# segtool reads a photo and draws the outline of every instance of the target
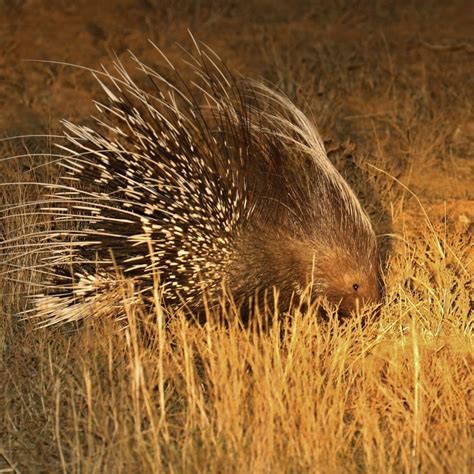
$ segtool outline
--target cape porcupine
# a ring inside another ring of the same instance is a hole
[[[211,305],[218,301],[225,287],[235,301],[243,304],[267,289],[278,288],[280,305],[284,307],[310,283],[314,296],[323,296],[347,313],[366,300],[379,300],[377,241],[370,222],[353,192],[328,159],[316,128],[303,113],[286,98],[260,83],[235,77],[211,50],[198,48],[189,63],[196,74],[194,80],[184,80],[180,72],[168,61],[172,79],[165,77],[132,56],[151,88],[148,92],[138,86],[118,59],[114,64],[116,76],[106,71],[94,72],[107,97],[106,102],[95,102],[99,113],[93,128],[64,121],[65,135],[69,143],[59,163],[65,172],[41,212],[52,213],[61,230],[47,232],[39,265],[49,277],[45,290],[35,296],[36,312],[49,324],[79,320],[109,307],[111,298],[118,284],[117,268],[133,281],[145,298],[153,294],[154,282],[158,273],[166,304],[175,308],[184,306],[195,312],[203,311],[203,293]]]

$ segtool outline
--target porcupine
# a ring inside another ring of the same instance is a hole
[[[370,221],[351,189],[329,160],[315,125],[287,98],[261,83],[234,76],[211,50],[198,47],[191,61],[194,79],[186,80],[168,60],[170,79],[133,57],[150,88],[140,88],[119,60],[114,63],[115,77],[106,70],[94,73],[107,98],[95,104],[99,112],[92,128],[63,121],[68,144],[59,163],[64,172],[42,212],[51,213],[63,230],[47,233],[40,265],[49,276],[44,290],[35,296],[36,311],[46,325],[79,320],[107,310],[118,284],[118,268],[125,278],[130,278],[144,299],[151,299],[158,274],[166,307],[202,313],[205,307],[216,305],[225,290],[246,313],[250,308],[248,301],[261,299],[264,292],[277,288],[279,309],[283,309],[310,284],[313,297],[323,297],[338,307],[341,314],[347,314],[360,303],[379,300],[377,242]]]

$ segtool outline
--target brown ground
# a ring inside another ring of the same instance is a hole
[[[421,295],[417,307],[412,296],[407,300],[418,308],[427,301],[438,306],[423,309],[424,316],[438,311],[442,301],[433,295],[461,291],[442,311],[453,311],[464,323],[472,306],[473,239],[474,234],[474,25],[469,1],[382,2],[84,0],[0,0],[0,137],[60,132],[60,119],[82,122],[94,111],[91,99],[101,96],[88,70],[70,66],[72,64],[93,69],[110,66],[114,55],[126,61],[130,49],[148,65],[162,61],[148,40],[155,42],[174,62],[183,56],[176,43],[192,49],[189,29],[196,39],[210,45],[231,68],[250,76],[263,78],[281,89],[316,119],[334,162],[353,185],[374,220],[378,233],[394,235],[394,242],[406,243],[406,250],[393,244],[393,253],[388,255],[387,286],[392,309],[401,307],[402,295]],[[195,448],[207,442],[205,436],[192,446],[191,437],[183,445],[180,438],[156,458],[147,458],[155,440],[145,440],[132,455],[141,460],[115,467],[111,448],[98,437],[77,441],[72,434],[62,433],[73,448],[58,447],[54,421],[59,386],[44,384],[36,399],[24,401],[21,409],[15,403],[13,393],[25,393],[31,374],[19,359],[25,357],[25,364],[45,362],[45,372],[60,378],[65,364],[54,360],[54,353],[70,350],[84,351],[90,342],[54,347],[49,369],[46,343],[36,333],[12,330],[8,324],[0,331],[0,347],[4,350],[4,365],[0,368],[0,380],[7,380],[0,396],[8,399],[10,413],[2,417],[8,434],[3,440],[10,463],[18,462],[25,473],[63,470],[71,458],[70,470],[94,471],[93,459],[101,459],[103,469],[157,467],[158,458],[169,471],[177,466],[177,472],[197,468],[179,455],[179,449],[189,449],[190,459],[218,473],[223,467],[235,472],[244,469],[247,458],[262,473],[266,469],[284,472],[310,471],[313,461],[309,449],[283,461],[271,451],[265,439],[260,446],[271,454],[261,457],[250,449],[257,436],[239,444],[235,437],[225,438],[226,426],[220,424],[211,447]],[[388,447],[404,440],[395,440],[398,428],[391,431],[385,425],[374,439],[373,445],[360,441],[369,432],[353,435],[358,449],[331,460],[351,472],[379,469],[398,472],[410,466],[413,472],[468,472],[468,460],[456,451],[455,443],[467,450],[466,419],[460,420],[458,441],[453,439],[453,456],[437,463],[439,453],[449,445],[433,443],[425,452],[415,446],[414,458],[405,458],[403,448],[392,450],[393,461],[384,464],[384,442]],[[453,384],[466,380],[463,350],[469,352],[456,335],[457,341],[424,347],[426,359],[451,351],[443,370],[453,377]],[[79,384],[102,379],[96,365],[88,366]],[[274,453],[290,453],[291,434],[275,443]],[[0,181],[12,181],[11,161],[2,163],[0,156]],[[99,426],[99,419],[82,421],[75,412],[70,426]],[[464,397],[472,383],[460,389],[460,398],[451,401],[453,407],[467,407]],[[331,472],[324,449],[319,455],[319,471]],[[202,427],[180,419],[178,403],[176,426],[186,425],[185,431]],[[30,152],[45,146],[32,139],[24,140]],[[244,453],[238,464],[231,455],[229,445]],[[449,433],[451,419],[438,422],[436,433],[445,428]],[[437,407],[420,433],[428,433]],[[355,401],[350,415],[364,417]],[[15,334],[15,346],[8,344],[7,334]],[[304,416],[296,424],[294,434],[304,425]],[[83,409],[93,411],[84,395]],[[34,433],[44,425],[39,443]],[[32,343],[31,353],[19,351]],[[391,410],[398,402],[388,405],[379,411]],[[355,377],[365,377],[365,365]],[[402,353],[402,344],[391,355]],[[403,383],[404,371],[396,374]],[[105,341],[99,348],[107,354]],[[410,268],[410,261],[422,263]],[[37,418],[31,413],[44,410]]]

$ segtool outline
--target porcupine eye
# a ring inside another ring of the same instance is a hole
[[[354,286],[352,286],[354,290],[355,291],[357,292],[359,288],[359,286],[356,282],[355,284],[352,285]]]

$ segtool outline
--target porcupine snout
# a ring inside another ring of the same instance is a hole
[[[333,252],[333,258],[322,258],[314,268],[312,278],[317,296],[324,296],[330,303],[338,308],[338,313],[342,316],[348,316],[359,310],[365,305],[378,303],[381,298],[381,290],[379,278],[377,244],[374,235],[367,234],[365,243],[368,247],[362,256],[353,250],[352,256],[348,251],[347,247],[344,252]]]
[[[346,316],[359,310],[364,306],[378,302],[381,296],[378,281],[371,275],[363,274],[359,272],[353,273],[343,273],[341,276],[340,294],[335,296],[333,303],[338,306],[339,315]],[[339,295],[340,301],[336,301]]]

